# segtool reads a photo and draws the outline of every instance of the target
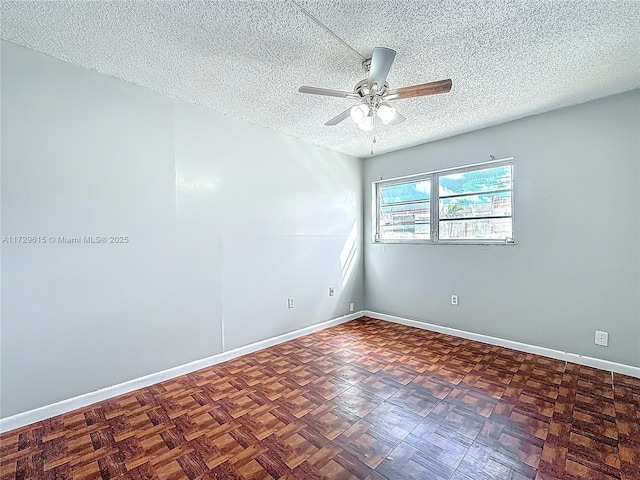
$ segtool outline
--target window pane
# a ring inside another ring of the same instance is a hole
[[[475,193],[508,189],[512,189],[511,168],[511,164],[502,166],[464,172],[454,173],[447,175],[441,175],[439,178],[439,193],[441,197],[471,193]]]
[[[513,201],[513,167],[509,158],[500,163],[494,162],[445,171],[421,174],[410,178],[389,180],[375,183],[376,219],[376,240],[382,241],[407,240],[423,240],[427,242],[467,241],[472,244],[487,241],[513,243],[512,205]],[[438,180],[436,202],[432,212],[430,195],[434,174]],[[438,235],[431,237],[431,215],[438,221]]]
[[[379,232],[379,240],[404,239],[430,239],[430,228],[429,224],[415,224],[413,225],[388,225],[380,227]]]
[[[379,203],[378,207],[378,235],[380,240],[405,239],[429,239],[430,235],[430,179],[392,185],[380,186],[378,192]]]
[[[460,220],[446,221],[439,222],[439,239],[444,240],[504,240],[512,237],[512,218],[496,218],[494,219]]]
[[[430,194],[430,180],[422,180],[420,181],[412,182],[394,185],[384,186],[379,186],[379,194],[380,204],[384,205],[392,203],[425,200],[429,200]]]
[[[402,205],[382,206],[380,209],[380,215],[379,219],[380,225],[402,224],[411,223],[429,223],[430,219],[430,202],[421,202],[423,203],[408,204]]]
[[[484,195],[475,195],[453,198],[447,198],[440,200],[439,213],[441,219],[472,217],[505,216],[511,216],[511,192],[503,192],[503,193]]]

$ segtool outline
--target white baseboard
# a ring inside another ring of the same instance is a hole
[[[359,318],[364,315],[373,318],[459,337],[570,362],[640,378],[640,368],[576,354],[465,331],[401,317],[364,310],[261,341],[145,376],[68,399],[15,415],[0,419],[0,434],[8,431],[102,401],[182,375],[220,363],[324,329]]]
[[[251,344],[195,361],[94,391],[15,415],[0,419],[0,433],[2,433],[80,408],[173,378],[223,362],[321,330],[364,316],[363,310],[350,314]]]
[[[640,367],[631,366],[596,358],[584,356],[568,352],[518,342],[452,328],[386,314],[365,310],[363,315],[373,318],[450,335],[525,352],[561,360],[591,367],[603,370],[640,378]]]

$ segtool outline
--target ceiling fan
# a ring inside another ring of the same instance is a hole
[[[324,125],[333,127],[350,116],[357,124],[359,128],[365,131],[372,131],[374,124],[374,114],[380,119],[383,124],[395,126],[405,121],[405,117],[387,102],[394,100],[423,96],[450,92],[452,85],[451,79],[438,81],[395,89],[390,89],[386,79],[396,55],[394,50],[382,47],[375,47],[371,58],[363,62],[363,66],[367,74],[367,78],[357,83],[354,88],[353,92],[348,92],[309,86],[302,86],[298,89],[300,93],[346,98],[360,102],[328,121]]]

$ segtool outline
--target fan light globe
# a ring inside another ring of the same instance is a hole
[[[385,103],[382,103],[377,109],[376,113],[384,125],[388,125],[393,119],[396,113],[396,109]]]
[[[367,115],[362,121],[358,123],[358,127],[362,130],[365,131],[369,131],[373,130],[374,123],[373,116],[371,115]]]
[[[359,124],[361,122],[366,119],[369,113],[369,109],[367,105],[362,104],[358,105],[352,107],[350,111],[350,115],[353,121]]]

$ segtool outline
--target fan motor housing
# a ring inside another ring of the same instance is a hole
[[[375,91],[369,90],[368,83],[367,79],[364,79],[356,84],[353,91],[362,97],[365,97],[369,95],[373,96],[374,95],[382,96],[388,92],[389,86],[386,81],[380,88],[375,89]],[[374,84],[374,88],[375,86],[378,84]]]

